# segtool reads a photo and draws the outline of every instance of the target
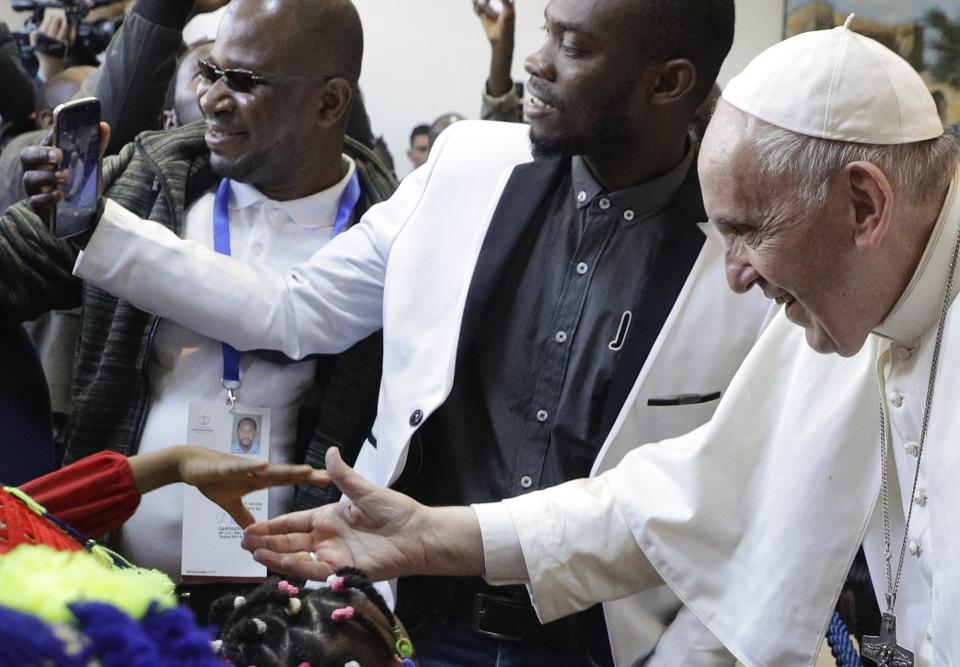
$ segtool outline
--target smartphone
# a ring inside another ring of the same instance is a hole
[[[100,102],[95,98],[83,98],[60,105],[54,111],[54,145],[64,153],[59,169],[69,169],[69,179],[59,187],[64,195],[63,200],[58,204],[52,230],[56,238],[69,238],[88,232],[95,225],[101,169],[99,124],[100,120]]]

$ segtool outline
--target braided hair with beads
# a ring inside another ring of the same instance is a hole
[[[221,628],[217,647],[220,655],[234,665],[267,667],[341,667],[351,664],[361,667],[415,667],[413,646],[386,602],[363,572],[354,568],[342,568],[329,578],[326,587],[303,591],[289,582],[272,578],[245,597],[226,596],[215,601],[211,607],[210,620]]]

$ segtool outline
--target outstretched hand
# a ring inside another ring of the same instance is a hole
[[[397,576],[424,573],[425,557],[424,550],[428,529],[425,519],[429,509],[406,496],[369,482],[345,464],[336,448],[332,448],[327,452],[326,465],[331,479],[349,500],[282,516],[247,528],[243,543],[244,548],[252,551],[255,559],[274,571],[321,581],[341,567],[352,566],[365,570],[373,579],[389,579]]]
[[[242,497],[252,492],[274,486],[299,484],[324,485],[329,484],[329,477],[324,471],[316,470],[308,465],[271,464],[266,461],[235,456],[200,447],[190,447],[189,456],[182,456],[179,462],[179,477],[181,481],[196,487],[205,496],[228,512],[242,528],[254,523],[255,519],[242,502]]]

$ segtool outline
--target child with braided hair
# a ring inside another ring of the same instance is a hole
[[[225,596],[211,605],[210,621],[221,627],[217,650],[224,659],[240,667],[414,667],[413,647],[399,621],[365,574],[354,568],[342,568],[329,578],[324,587],[304,591],[288,582],[272,578],[245,597]]]

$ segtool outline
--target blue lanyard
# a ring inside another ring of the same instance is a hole
[[[230,257],[231,251],[228,206],[231,192],[230,181],[225,178],[219,184],[214,203],[213,238],[215,251]],[[341,196],[331,235],[331,239],[345,230],[349,223],[353,212],[361,194],[358,174],[356,170]],[[226,343],[222,343],[223,361],[223,371],[221,383],[228,392],[231,406],[236,403],[236,393],[240,385],[240,352]]]

